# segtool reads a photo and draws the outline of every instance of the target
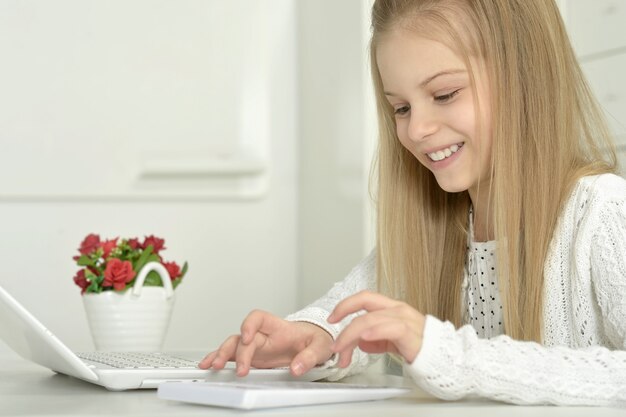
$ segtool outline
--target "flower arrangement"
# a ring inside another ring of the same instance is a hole
[[[123,291],[134,285],[134,280],[141,268],[149,262],[160,262],[168,272],[173,288],[177,287],[186,273],[188,266],[186,261],[181,269],[175,262],[165,262],[159,253],[165,249],[165,240],[152,235],[144,238],[142,243],[137,238],[123,239],[116,238],[102,241],[98,234],[89,234],[81,243],[78,256],[72,257],[81,268],[73,278],[76,285],[81,288],[81,294],[88,293],[99,293],[105,291]],[[149,286],[163,286],[160,275],[152,270],[146,277],[144,285]]]

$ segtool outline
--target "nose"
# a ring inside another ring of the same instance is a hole
[[[440,124],[437,119],[435,113],[430,109],[421,107],[420,110],[416,110],[411,112],[408,130],[408,136],[411,141],[415,142],[419,142],[424,140],[438,131]]]

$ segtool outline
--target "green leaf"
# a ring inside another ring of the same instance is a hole
[[[160,259],[159,255],[153,253],[149,256],[147,261],[146,264],[150,262],[156,262],[160,263]]]
[[[182,279],[180,278],[178,278],[172,281],[172,285],[173,289],[177,289],[176,288],[182,281]]]
[[[95,266],[95,262],[89,257],[88,256],[83,254],[80,257],[77,261],[77,265],[82,266]]]
[[[102,292],[102,288],[101,287],[98,283],[97,281],[92,281],[90,285],[86,288],[86,292],[89,293],[98,293]]]
[[[156,271],[152,271],[150,272],[149,272],[145,279],[144,284],[146,286],[162,286],[162,281],[160,276]]]
[[[185,262],[182,268],[181,273],[179,278],[182,279],[186,273],[188,268],[188,264],[189,263]]]
[[[151,286],[161,286],[162,282],[159,275],[156,271],[152,271],[148,273],[144,282],[144,285]],[[152,254],[142,261],[144,266],[150,262],[160,262],[160,257],[156,254],[152,253]],[[129,286],[134,286],[136,279],[127,284]]]
[[[140,271],[146,263],[150,262],[149,261],[149,257],[154,254],[152,253],[153,249],[152,245],[149,245],[142,253],[138,260],[134,263],[133,267],[134,271]]]

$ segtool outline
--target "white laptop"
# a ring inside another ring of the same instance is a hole
[[[180,381],[202,381],[219,382],[242,381],[313,381],[325,378],[329,373],[328,369],[316,368],[300,377],[293,377],[287,368],[263,369],[252,369],[246,378],[237,377],[233,365],[219,371],[198,369],[197,364],[202,357],[202,353],[170,354],[155,352],[94,352],[74,353],[5,290],[0,286],[0,338],[19,355],[28,360],[50,369],[55,372],[68,375],[115,391],[134,389],[155,389],[161,382]]]

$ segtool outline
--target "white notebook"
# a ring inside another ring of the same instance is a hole
[[[160,399],[179,401],[212,406],[242,409],[274,408],[280,407],[377,400],[385,399],[409,393],[411,389],[405,388],[337,383],[315,382],[277,381],[267,382],[167,382],[159,385],[157,394]]]

